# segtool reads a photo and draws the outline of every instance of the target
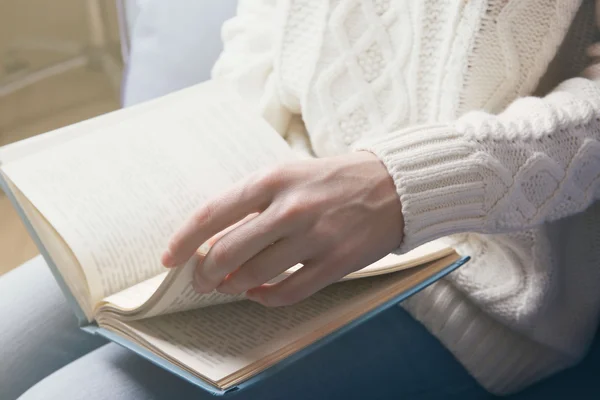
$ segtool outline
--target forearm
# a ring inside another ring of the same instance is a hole
[[[400,250],[405,251],[432,239],[460,232],[501,233],[526,229],[583,211],[600,196],[600,74],[597,66],[593,65],[580,77],[566,81],[544,98],[530,97],[519,99],[498,116],[482,112],[471,112],[450,124],[428,125],[393,133],[379,139],[357,143],[354,150],[368,150],[374,152],[383,161],[394,180],[403,206],[405,229],[405,240]]]

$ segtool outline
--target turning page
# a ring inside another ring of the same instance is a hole
[[[121,320],[136,320],[140,319],[237,301],[246,299],[244,294],[235,295],[223,294],[216,291],[206,294],[198,294],[194,289],[192,284],[194,271],[198,261],[199,256],[195,254],[185,265],[170,270],[143,282],[137,284],[104,299],[98,306],[97,311],[114,313],[119,315]],[[408,253],[400,255],[390,254],[371,264],[342,278],[343,281],[387,274],[410,268],[421,266],[427,263],[455,254],[455,250],[440,240],[425,244]],[[285,278],[302,266],[299,264],[289,269],[270,282],[272,283]]]
[[[116,111],[121,117],[112,114],[100,118],[91,125],[81,124],[81,132],[70,126],[70,139],[7,163],[2,168],[6,175],[66,242],[81,265],[89,284],[92,303],[165,272],[159,258],[171,234],[196,207],[240,179],[260,168],[291,159],[294,155],[283,139],[228,87],[214,82],[207,82],[132,108]]]
[[[96,311],[97,316],[107,313],[118,315],[120,320],[136,320],[166,314],[200,308],[237,301],[245,299],[245,295],[233,295],[223,294],[216,291],[206,294],[200,294],[195,291],[192,285],[193,275],[198,258],[196,254],[182,267],[170,269],[169,271],[137,284],[106,298],[98,304]]]

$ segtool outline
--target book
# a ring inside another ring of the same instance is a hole
[[[164,269],[159,260],[170,236],[198,205],[255,171],[289,161],[296,156],[284,139],[224,82],[209,81],[156,99],[17,142],[0,148],[0,182],[48,264],[78,318],[81,329],[114,341],[217,396],[245,388],[278,370],[439,279],[469,261],[441,241],[429,242],[404,255],[391,254],[327,287],[299,303],[284,307],[266,307],[246,299],[244,295],[198,294],[192,288],[192,273],[203,250],[175,269]],[[277,279],[283,279],[302,265],[295,265]]]

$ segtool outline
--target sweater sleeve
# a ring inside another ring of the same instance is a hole
[[[402,203],[405,227],[405,238],[397,252],[405,252],[431,240],[457,233],[472,232],[494,234],[529,229],[542,224],[582,212],[600,197],[600,42],[587,49],[592,62],[579,76],[564,81],[545,97],[523,97],[516,100],[498,115],[477,111],[470,112],[451,123],[419,126],[392,133],[382,137],[357,142],[352,149],[371,151],[380,158],[393,178]]]
[[[223,45],[223,49],[211,71],[211,78],[217,80],[223,80],[232,85],[235,89],[250,106],[256,107],[256,111],[272,125],[284,137],[292,115],[280,102],[276,88],[273,73],[277,25],[276,21],[278,9],[276,0],[239,0],[236,15],[223,24],[221,34]]]

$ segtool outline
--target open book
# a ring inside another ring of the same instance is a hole
[[[140,105],[118,111],[0,148],[0,174],[3,186],[73,306],[83,329],[104,336],[133,350],[152,361],[216,394],[238,389],[329,338],[417,291],[455,269],[467,260],[441,242],[432,242],[401,256],[392,254],[328,287],[300,303],[288,307],[268,308],[244,299],[244,295],[198,294],[191,287],[195,257],[179,267],[168,270],[160,264],[160,255],[171,235],[197,206],[238,180],[261,168],[288,161],[295,156],[286,142],[226,85],[210,81]]]

